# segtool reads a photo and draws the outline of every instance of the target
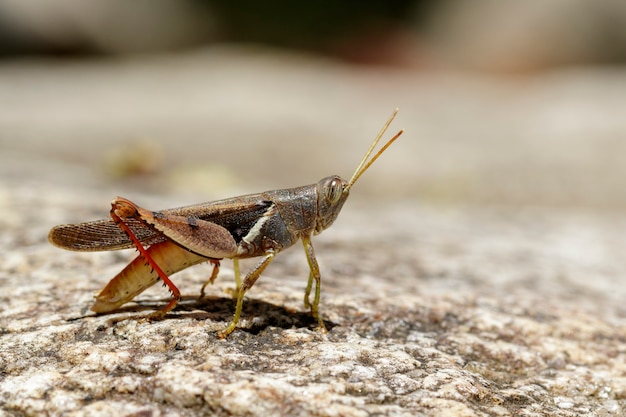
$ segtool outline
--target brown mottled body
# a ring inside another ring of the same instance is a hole
[[[214,271],[208,282],[214,281],[219,269],[219,260],[230,257],[235,263],[237,306],[233,320],[219,335],[224,337],[234,330],[241,315],[244,295],[253,285],[276,255],[300,240],[303,244],[310,270],[304,301],[323,330],[324,326],[318,312],[321,278],[311,238],[332,225],[349,195],[349,190],[356,181],[402,132],[395,135],[368,161],[369,156],[396,114],[396,109],[368,150],[351,179],[347,181],[336,175],[324,178],[317,183],[299,187],[269,191],[174,209],[155,211],[143,209],[125,198],[117,197],[111,204],[111,219],[71,225],[56,226],[49,232],[50,243],[65,249],[81,251],[114,250],[136,247],[141,253],[100,292],[92,309],[97,312],[108,312],[131,300],[160,279],[172,292],[172,301],[156,315],[161,316],[175,307],[180,297],[180,291],[169,278],[171,274],[206,260],[214,264]],[[238,259],[262,256],[261,261],[247,274],[242,282],[239,274]],[[313,302],[308,299],[314,281],[316,285]]]

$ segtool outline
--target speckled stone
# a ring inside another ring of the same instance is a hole
[[[68,67],[31,63],[0,68],[0,360],[0,415],[127,416],[531,416],[622,416],[626,405],[626,218],[620,208],[625,200],[619,173],[623,171],[624,140],[612,141],[593,116],[601,113],[623,140],[626,96],[603,81],[597,89],[587,75],[566,74],[528,82],[525,89],[460,79],[435,87],[425,78],[389,72],[380,85],[381,76],[313,61],[302,67],[287,59],[209,51],[204,54],[119,63],[103,62]],[[165,305],[169,293],[157,285],[114,313],[97,315],[89,311],[94,295],[136,254],[132,252],[72,253],[51,246],[45,238],[52,225],[106,217],[112,197],[122,194],[153,210],[212,199],[207,183],[175,196],[179,184],[196,184],[195,170],[159,168],[148,177],[107,178],[97,165],[107,150],[146,130],[160,139],[165,162],[211,159],[219,147],[220,162],[237,168],[218,169],[230,196],[238,194],[236,182],[247,169],[274,173],[271,182],[291,181],[314,182],[321,176],[350,170],[380,123],[368,120],[375,113],[383,122],[388,114],[363,103],[388,102],[403,101],[407,133],[355,188],[335,226],[313,240],[323,274],[320,310],[329,332],[322,335],[301,303],[309,270],[299,245],[281,253],[247,295],[239,328],[223,341],[215,334],[231,320],[234,309],[232,265],[228,260],[204,299],[198,299],[200,287],[210,273],[210,266],[199,265],[172,276],[184,297],[176,309],[157,322],[144,317]],[[359,126],[354,138],[320,140],[304,161],[293,136],[316,137],[317,109],[336,122],[321,137],[342,126]],[[248,80],[247,67],[260,77],[306,88],[306,92]],[[300,124],[263,125],[287,119],[272,114],[279,107]],[[579,131],[557,123],[562,113],[575,118]],[[26,86],[17,104],[8,100],[15,85]],[[309,78],[334,85],[335,100]],[[207,67],[214,78],[234,76],[221,90],[222,81],[206,81]],[[181,90],[189,100],[184,106],[169,103]],[[241,113],[232,109],[234,99],[251,107]],[[577,112],[589,105],[598,110],[588,118]],[[250,140],[261,133],[274,147]],[[467,109],[471,114],[446,113],[451,107]],[[207,131],[222,141],[204,143]],[[557,125],[573,135],[566,143]],[[337,116],[348,109],[359,117]],[[170,76],[181,69],[185,80]],[[295,102],[290,94],[312,102]],[[513,133],[508,145],[500,140]]]

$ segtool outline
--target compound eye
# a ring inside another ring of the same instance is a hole
[[[341,197],[343,193],[343,187],[342,182],[339,178],[335,178],[330,181],[328,188],[328,192],[327,197],[330,203],[334,204],[334,203],[338,202]]]

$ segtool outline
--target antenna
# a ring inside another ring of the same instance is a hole
[[[343,192],[347,192],[358,179],[376,160],[399,136],[403,134],[404,130],[402,129],[395,135],[368,161],[367,161],[369,157],[386,131],[398,112],[398,108],[396,108],[374,140],[359,164]]]

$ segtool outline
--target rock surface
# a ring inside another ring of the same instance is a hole
[[[282,77],[310,80],[308,101],[293,103],[293,92],[280,89],[269,105],[256,102],[236,115],[232,139],[202,145],[195,135],[215,123],[214,135],[226,139],[230,131],[219,117],[233,112],[249,97],[264,97],[267,85],[245,82],[229,104],[197,93],[180,80],[170,85],[161,78],[172,66],[185,69],[202,91],[203,74],[223,52],[131,65],[125,72],[108,62],[53,68],[44,78],[45,62],[0,67],[0,90],[13,93],[14,104],[2,93],[0,173],[0,400],[0,415],[147,416],[235,415],[400,416],[620,416],[626,409],[626,218],[623,214],[623,176],[608,176],[595,188],[582,180],[625,169],[612,163],[625,145],[613,139],[624,129],[625,94],[611,111],[620,122],[603,115],[606,125],[580,118],[580,131],[598,129],[601,142],[614,146],[597,148],[580,133],[564,144],[538,126],[511,132],[502,120],[492,123],[498,134],[523,138],[507,147],[482,135],[489,127],[481,125],[467,131],[463,141],[453,143],[437,117],[430,121],[416,110],[430,100],[435,111],[445,108],[438,100],[468,104],[477,87],[473,81],[458,81],[455,88],[439,86],[442,91],[461,90],[442,100],[421,78],[406,74],[384,76],[384,107],[358,103],[360,96],[374,96],[378,87],[360,83],[381,76],[322,64],[305,77],[281,57],[251,58],[229,56],[231,69],[242,75],[246,63],[282,71]],[[314,181],[337,170],[348,171],[383,120],[394,97],[407,106],[401,124],[408,132],[360,181],[334,227],[313,240],[322,270],[321,313],[330,331],[322,335],[301,303],[309,269],[299,244],[279,256],[248,294],[239,328],[223,341],[215,333],[228,323],[234,310],[232,269],[228,260],[204,300],[197,297],[211,269],[203,264],[174,275],[184,299],[165,319],[151,322],[142,318],[167,303],[167,291],[154,287],[115,313],[97,316],[89,311],[94,294],[135,255],[129,252],[75,253],[56,249],[46,242],[47,231],[55,224],[90,220],[106,216],[110,198],[120,193],[151,209],[165,208],[244,191],[258,162],[256,183],[286,187]],[[156,168],[147,181],[140,175],[111,181],[97,165],[109,148],[133,149],[123,141],[139,132],[148,125],[165,162],[188,159],[191,169]],[[519,94],[546,110],[563,98],[544,94],[556,85],[572,92],[577,85],[595,85],[571,101],[569,120],[600,92],[607,81],[589,82],[593,74],[567,75],[531,82],[542,87]],[[525,127],[536,114],[537,107],[492,93],[493,84],[479,86],[489,102],[460,115],[460,125],[468,124],[467,115],[487,115],[499,105],[528,110],[509,117]],[[195,180],[205,172],[192,169],[204,155],[222,166],[223,182],[208,190]],[[159,86],[179,93],[175,100],[190,102],[186,108],[160,108]],[[293,141],[295,131],[305,138],[322,137],[305,159]],[[334,86],[338,101],[321,113],[323,95],[313,85]],[[351,107],[324,129],[314,124],[348,103]],[[567,193],[559,186],[565,171],[582,182]],[[237,140],[257,130],[265,142],[243,144]],[[270,126],[281,102],[287,125]],[[201,104],[207,104],[214,119],[202,123]],[[416,85],[432,93],[418,100],[411,94]],[[21,92],[14,88],[30,76],[35,84]],[[473,185],[488,177],[493,194]],[[93,99],[101,92],[105,101],[84,105],[80,98]],[[533,128],[546,140],[543,147],[534,141]],[[182,194],[176,184],[192,184]],[[469,152],[447,152],[456,145]],[[575,167],[593,168],[583,175]],[[180,141],[171,140],[178,126]],[[58,100],[58,107],[43,106]]]

